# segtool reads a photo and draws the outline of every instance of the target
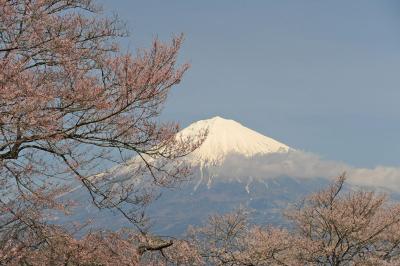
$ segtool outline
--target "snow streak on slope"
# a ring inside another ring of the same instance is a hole
[[[276,153],[285,153],[289,151],[290,147],[271,138],[262,135],[248,128],[233,120],[225,119],[218,116],[213,118],[196,122],[181,131],[178,135],[178,137],[187,138],[195,135],[204,130],[208,130],[208,134],[203,144],[191,154],[190,154],[188,159],[194,163],[205,165],[218,165],[222,164],[227,155],[231,153],[236,153],[248,157],[265,154]]]

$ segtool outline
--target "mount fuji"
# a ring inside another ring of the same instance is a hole
[[[308,171],[302,160],[304,154],[278,141],[250,129],[233,120],[225,119],[217,116],[210,119],[201,120],[190,125],[178,133],[176,137],[185,140],[205,130],[208,134],[202,145],[190,154],[183,158],[184,162],[190,165],[193,173],[190,180],[173,189],[161,189],[159,198],[150,205],[147,211],[153,225],[152,231],[159,234],[168,235],[178,235],[184,233],[188,226],[201,224],[211,214],[228,212],[240,206],[253,211],[254,222],[262,223],[282,224],[283,220],[281,214],[283,209],[305,195],[322,187],[327,183],[327,179],[315,176],[311,178],[299,174],[299,167],[302,173]],[[96,227],[115,229],[129,225],[124,218],[115,213],[107,211],[99,211],[89,204],[87,208],[82,208],[68,220],[94,220]],[[121,176],[132,171],[138,161],[133,158],[130,165],[118,166],[107,173],[115,176]],[[83,191],[75,190],[73,198],[83,198]],[[137,182],[128,180],[122,182]]]

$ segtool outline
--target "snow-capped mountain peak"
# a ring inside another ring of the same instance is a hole
[[[271,138],[265,136],[246,127],[235,121],[217,116],[210,119],[201,120],[190,125],[179,133],[178,137],[186,138],[192,136],[202,131],[207,130],[208,134],[203,144],[192,153],[189,157],[191,161],[202,164],[220,164],[228,154],[233,153],[239,154],[248,157],[259,154],[280,153],[289,151],[290,147]]]

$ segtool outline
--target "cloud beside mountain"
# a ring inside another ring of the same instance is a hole
[[[292,150],[286,153],[276,153],[261,155],[257,155],[250,158],[239,154],[231,154],[226,157],[223,164],[219,166],[210,166],[208,170],[211,175],[226,179],[246,179],[250,178],[258,180],[278,178],[282,176],[287,176],[300,179],[319,178],[324,178],[328,179],[333,178],[346,171],[348,178],[348,182],[353,185],[364,187],[364,186],[381,188],[398,192],[400,192],[400,168],[380,166],[373,168],[357,168],[342,162],[321,159],[318,155],[312,153]]]

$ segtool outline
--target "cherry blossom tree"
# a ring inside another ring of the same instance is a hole
[[[400,235],[398,231],[400,224],[400,204],[389,203],[386,194],[377,194],[373,192],[361,190],[344,192],[343,188],[345,180],[344,173],[331,185],[326,189],[311,195],[296,209],[289,210],[287,214],[289,219],[294,223],[298,237],[296,244],[299,252],[296,256],[302,261],[317,265],[398,265],[400,257]]]
[[[3,263],[9,265],[204,265],[201,257],[193,246],[186,241],[180,240],[166,242],[156,238],[151,239],[140,234],[134,231],[122,230],[116,232],[102,231],[90,232],[80,239],[74,238],[69,231],[68,233],[62,228],[55,226],[47,226],[46,231],[46,241],[38,246],[34,249],[30,249],[23,252],[14,245],[13,250],[3,253],[8,255],[2,259]],[[156,247],[158,252],[150,252],[147,249]]]
[[[187,63],[177,67],[177,55],[182,42],[182,36],[174,37],[171,43],[163,43],[156,39],[149,49],[138,50],[136,54],[122,53],[116,40],[127,35],[124,25],[116,18],[102,18],[100,8],[91,0],[0,0],[0,214],[0,246],[2,259],[11,261],[13,256],[24,249],[34,253],[61,241],[67,244],[76,241],[77,248],[85,247],[87,241],[74,240],[63,230],[48,224],[52,210],[69,212],[70,202],[62,201],[62,196],[78,183],[86,189],[97,208],[111,208],[119,211],[144,235],[144,208],[152,199],[155,186],[172,186],[186,178],[190,169],[177,160],[195,149],[202,141],[204,134],[200,134],[198,138],[181,140],[175,136],[180,127],[174,123],[159,123],[158,117],[171,88],[179,83],[188,67]],[[110,166],[123,164],[134,155],[142,160],[128,174],[128,178],[147,181],[146,185],[133,182],[115,189],[114,177],[98,175]],[[161,249],[165,244],[154,246],[142,246],[142,250]],[[90,234],[88,238],[99,238],[98,234]],[[53,242],[54,238],[65,239]]]
[[[344,191],[345,176],[341,175],[328,188],[308,196],[302,203],[295,207],[287,210],[286,214],[293,225],[286,229],[271,226],[261,227],[247,223],[247,214],[242,210],[229,214],[212,216],[204,227],[192,228],[189,235],[191,240],[207,263],[213,265],[358,265],[400,265],[400,204],[388,201],[386,195],[362,190],[354,190]]]
[[[203,227],[193,228],[189,229],[189,238],[192,242],[196,246],[207,265],[296,265],[294,260],[292,238],[290,234],[287,230],[271,227],[250,226],[248,222],[249,214],[244,209],[240,208],[234,212],[223,215],[214,215],[210,217],[207,224]]]

